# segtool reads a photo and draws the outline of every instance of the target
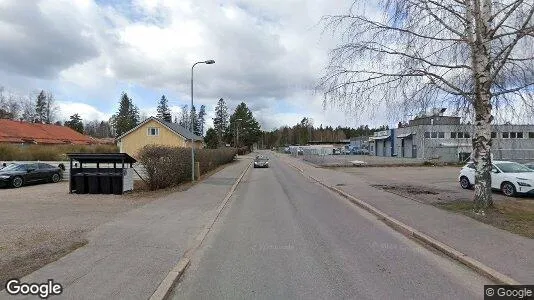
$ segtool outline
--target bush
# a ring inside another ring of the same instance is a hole
[[[43,161],[58,161],[67,159],[66,153],[74,153],[78,152],[85,153],[115,153],[120,151],[116,145],[30,145],[8,144],[0,144],[0,160],[5,161],[15,160],[16,161],[32,161],[36,160]]]
[[[151,190],[161,189],[177,185],[191,179],[191,152],[190,148],[175,147],[155,145],[147,145],[141,149],[138,155],[139,161],[144,167],[146,172],[148,185]],[[223,148],[219,149],[195,149],[195,161],[199,163],[200,173],[204,174],[220,166],[233,161],[237,151],[233,148]]]

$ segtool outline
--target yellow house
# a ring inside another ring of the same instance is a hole
[[[132,129],[117,138],[117,142],[121,153],[126,153],[133,157],[136,157],[140,149],[147,145],[153,144],[177,147],[190,147],[192,139],[194,140],[195,148],[203,148],[203,141],[202,137],[193,134],[187,129],[175,123],[171,123],[154,117],[150,117]]]

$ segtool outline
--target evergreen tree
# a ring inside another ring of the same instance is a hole
[[[42,91],[38,94],[36,103],[35,108],[35,122],[44,122],[46,118],[47,110],[47,98],[45,93],[44,90],[40,90]]]
[[[225,133],[226,133],[228,126],[228,109],[225,102],[223,98],[220,98],[215,109],[215,117],[213,118],[214,130],[216,131],[219,143],[221,146],[224,142]]]
[[[172,122],[172,117],[170,109],[168,105],[168,101],[164,94],[162,95],[157,108],[157,118],[164,120],[168,122]]]
[[[205,119],[206,115],[205,106],[203,105],[201,105],[198,115],[197,122],[198,122],[199,134],[197,135],[203,136],[204,134]]]
[[[117,113],[113,115],[112,120],[112,124],[114,128],[116,136],[119,136],[133,128],[139,123],[139,111],[137,107],[133,103],[126,93],[123,93],[119,105],[119,109]]]
[[[190,129],[194,134],[199,135],[199,130],[198,117],[197,115],[195,106],[192,106],[192,108],[190,114],[190,118],[192,118],[192,120],[190,120],[190,124],[192,124],[192,128]]]
[[[189,130],[190,130],[189,127],[190,121],[189,116],[188,105],[184,105],[182,108],[181,116],[180,118],[179,125]]]
[[[227,142],[232,143],[238,147],[244,146],[251,147],[253,143],[257,142],[261,136],[261,131],[259,123],[254,118],[252,113],[243,101],[242,103],[237,106],[234,112],[230,117],[229,125],[226,136]],[[239,134],[237,137],[237,133]]]
[[[216,130],[212,128],[209,128],[206,132],[206,137],[205,135],[204,142],[206,143],[206,147],[210,149],[214,149],[218,148],[219,144],[219,143]]]
[[[75,114],[70,116],[70,120],[69,121],[65,121],[65,124],[64,125],[78,132],[83,133],[84,133],[84,126],[81,117],[77,113]]]

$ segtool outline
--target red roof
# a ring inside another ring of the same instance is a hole
[[[4,119],[0,119],[0,143],[4,142],[11,143],[22,143],[53,144],[89,144],[93,143],[91,138],[76,131],[68,127],[50,124],[31,123]]]

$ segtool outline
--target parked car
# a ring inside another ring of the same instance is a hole
[[[269,167],[269,163],[268,165],[269,159],[266,157],[261,155],[257,155],[254,161],[254,168],[267,168]]]
[[[530,163],[525,164],[528,168],[534,170],[534,162]]]
[[[507,161],[494,161],[493,164],[491,173],[492,185],[492,189],[501,190],[504,195],[511,197],[517,194],[534,194],[534,170],[530,169],[524,165],[518,163]],[[471,162],[464,166],[461,170],[458,179],[462,188],[467,189],[471,188],[475,181],[475,165]]]
[[[62,176],[62,169],[45,163],[38,163],[24,164],[14,163],[0,169],[0,186],[10,186],[16,188],[18,188],[28,183],[41,182],[53,182],[55,183],[61,180]]]

